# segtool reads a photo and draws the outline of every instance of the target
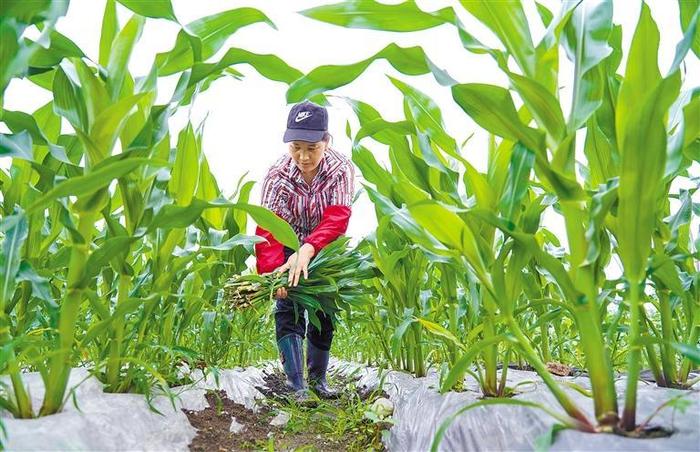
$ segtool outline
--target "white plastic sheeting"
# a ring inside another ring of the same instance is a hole
[[[270,364],[262,368],[249,367],[221,371],[218,377],[218,386],[213,375],[202,378],[201,371],[195,370],[192,374],[196,384],[171,389],[176,395],[175,409],[167,396],[156,396],[151,403],[162,415],[150,410],[142,394],[112,394],[103,392],[101,383],[82,368],[73,369],[70,377],[69,388],[76,386],[75,393],[78,408],[69,400],[61,413],[30,420],[15,419],[0,411],[8,436],[5,445],[8,450],[107,450],[185,451],[196,432],[181,409],[198,410],[206,408],[208,404],[204,396],[207,389],[223,389],[230,399],[249,408],[256,408],[256,400],[264,397],[254,386],[263,384],[264,372],[271,369]],[[29,373],[22,376],[29,389],[35,409],[40,407],[44,392],[43,383],[38,373]]]
[[[228,398],[233,401],[243,405],[247,408],[257,411],[259,405],[256,401],[264,398],[263,394],[255,388],[265,385],[264,378],[266,373],[270,372],[275,368],[273,363],[265,363],[257,368],[252,366],[245,368],[240,368],[221,370],[217,376],[210,372],[204,378],[201,370],[196,370],[192,372],[191,377],[195,382],[191,387],[202,390],[207,389],[215,389],[224,390]]]
[[[425,378],[416,378],[403,372],[387,371],[383,387],[395,405],[393,416],[395,423],[384,443],[390,451],[429,450],[436,430],[445,419],[461,408],[479,400],[480,394],[476,381],[469,376],[465,381],[466,391],[460,393],[452,392],[443,395],[439,393],[438,375],[433,370]],[[555,420],[540,410],[520,406],[496,405],[472,409],[458,416],[446,432],[439,449],[449,451],[533,450],[536,439],[554,424]],[[613,450],[659,451],[700,450],[700,394],[684,392],[691,402],[684,415],[669,408],[662,410],[652,423],[666,427],[674,426],[676,432],[668,438],[646,439],[634,439],[608,434],[590,434],[569,430],[559,432],[550,450],[570,451]],[[509,369],[507,377],[508,385],[512,387],[519,383],[530,382],[519,386],[517,398],[543,403],[560,411],[557,403],[542,381],[535,373]],[[666,401],[682,392],[677,390],[662,388],[640,382],[638,397],[638,420],[644,419]],[[346,376],[353,374],[361,377],[359,385],[369,388],[376,388],[380,381],[377,369],[332,359],[330,368]],[[592,400],[575,391],[567,389],[567,393],[592,417]],[[587,377],[555,377],[561,381],[571,381],[585,388],[591,388]],[[624,378],[617,381],[618,395],[624,392]]]

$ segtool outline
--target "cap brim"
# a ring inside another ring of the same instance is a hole
[[[325,131],[312,130],[302,129],[287,129],[284,134],[283,142],[298,141],[318,142],[324,137]]]

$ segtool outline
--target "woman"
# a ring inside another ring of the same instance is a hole
[[[346,157],[329,147],[328,114],[325,108],[309,101],[305,101],[291,107],[283,140],[288,145],[289,153],[277,160],[264,178],[262,189],[262,205],[273,211],[291,225],[302,244],[298,252],[282,245],[269,232],[258,226],[255,233],[269,241],[255,245],[258,274],[289,270],[289,286],[296,286],[302,276],[308,278],[308,264],[322,248],[345,233],[350,218],[353,193],[354,166]],[[295,315],[295,305],[287,297],[286,287],[277,290],[275,312],[276,336],[280,357],[287,379],[287,385],[294,390],[297,401],[309,400],[308,387],[322,398],[336,398],[338,392],[327,386],[326,375],[334,327],[330,318],[322,312],[317,313],[321,324],[320,330],[310,323],[305,329],[305,312],[299,308],[300,315]],[[307,338],[307,361],[309,385],[304,380],[302,340]]]

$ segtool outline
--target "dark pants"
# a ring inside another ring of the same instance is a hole
[[[297,309],[298,315],[295,315],[295,309],[294,302],[288,299],[281,299],[277,298],[275,310],[276,338],[278,340],[287,335],[293,333],[307,338],[313,345],[322,350],[329,351],[330,349],[333,336],[333,325],[331,319],[321,309],[316,312],[321,324],[321,331],[309,322],[305,329],[305,310],[301,305],[297,304]],[[294,251],[286,246],[284,249],[285,258],[285,262]]]

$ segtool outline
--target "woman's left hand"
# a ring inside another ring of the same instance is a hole
[[[304,278],[308,279],[308,267],[311,259],[315,254],[315,249],[310,243],[306,243],[300,247],[299,251],[290,255],[286,263],[284,264],[275,271],[283,272],[289,269],[289,276],[288,281],[290,286],[297,286],[302,272],[304,273]]]

